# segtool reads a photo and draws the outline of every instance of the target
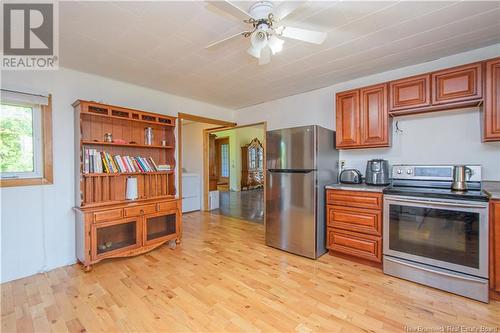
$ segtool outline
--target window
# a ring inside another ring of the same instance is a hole
[[[0,187],[52,184],[52,124],[51,97],[22,93],[1,89],[0,114]]]
[[[38,178],[42,176],[42,154],[41,133],[42,129],[41,122],[41,111],[40,106],[27,104],[2,103],[0,105],[0,170],[2,179],[31,178]]]
[[[229,177],[229,144],[223,144],[220,146],[221,152],[221,177]]]

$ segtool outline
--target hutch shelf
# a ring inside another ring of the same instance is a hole
[[[180,242],[182,231],[181,202],[176,195],[175,180],[175,134],[176,118],[142,111],[88,101],[78,100],[73,103],[75,114],[75,151],[79,152],[76,157],[75,165],[76,171],[76,232],[77,258],[88,272],[92,265],[104,259],[132,256],[144,253],[172,240]],[[111,158],[115,156],[150,159],[156,166],[163,165],[170,166],[169,170],[157,169],[146,171],[129,169],[125,172],[105,170],[88,170],[88,158],[86,154],[90,149],[96,152],[101,165],[108,163],[100,153],[107,153]],[[130,176],[137,179],[137,198],[133,200],[126,200],[127,180]],[[147,127],[152,133],[152,140],[148,143],[145,133]],[[109,133],[112,139],[109,143]]]

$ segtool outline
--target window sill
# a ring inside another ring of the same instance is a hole
[[[54,183],[50,180],[46,178],[18,178],[16,179],[1,179],[0,182],[0,187],[11,187],[26,186],[47,185],[53,184]]]

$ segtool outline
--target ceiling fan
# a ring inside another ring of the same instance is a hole
[[[269,1],[259,1],[250,6],[248,12],[241,9],[229,1],[206,1],[212,5],[251,26],[248,31],[241,32],[209,44],[205,48],[210,48],[237,37],[242,36],[246,38],[250,37],[251,46],[247,51],[249,54],[259,59],[259,65],[269,64],[271,56],[281,51],[285,41],[279,37],[289,38],[316,44],[322,44],[327,37],[327,33],[293,27],[286,25],[282,25],[281,21],[303,4],[306,1],[284,1],[279,6],[275,7],[273,3]]]

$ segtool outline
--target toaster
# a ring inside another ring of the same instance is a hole
[[[362,182],[362,176],[359,170],[355,169],[346,169],[340,172],[339,181],[340,183],[353,184],[361,184]]]

